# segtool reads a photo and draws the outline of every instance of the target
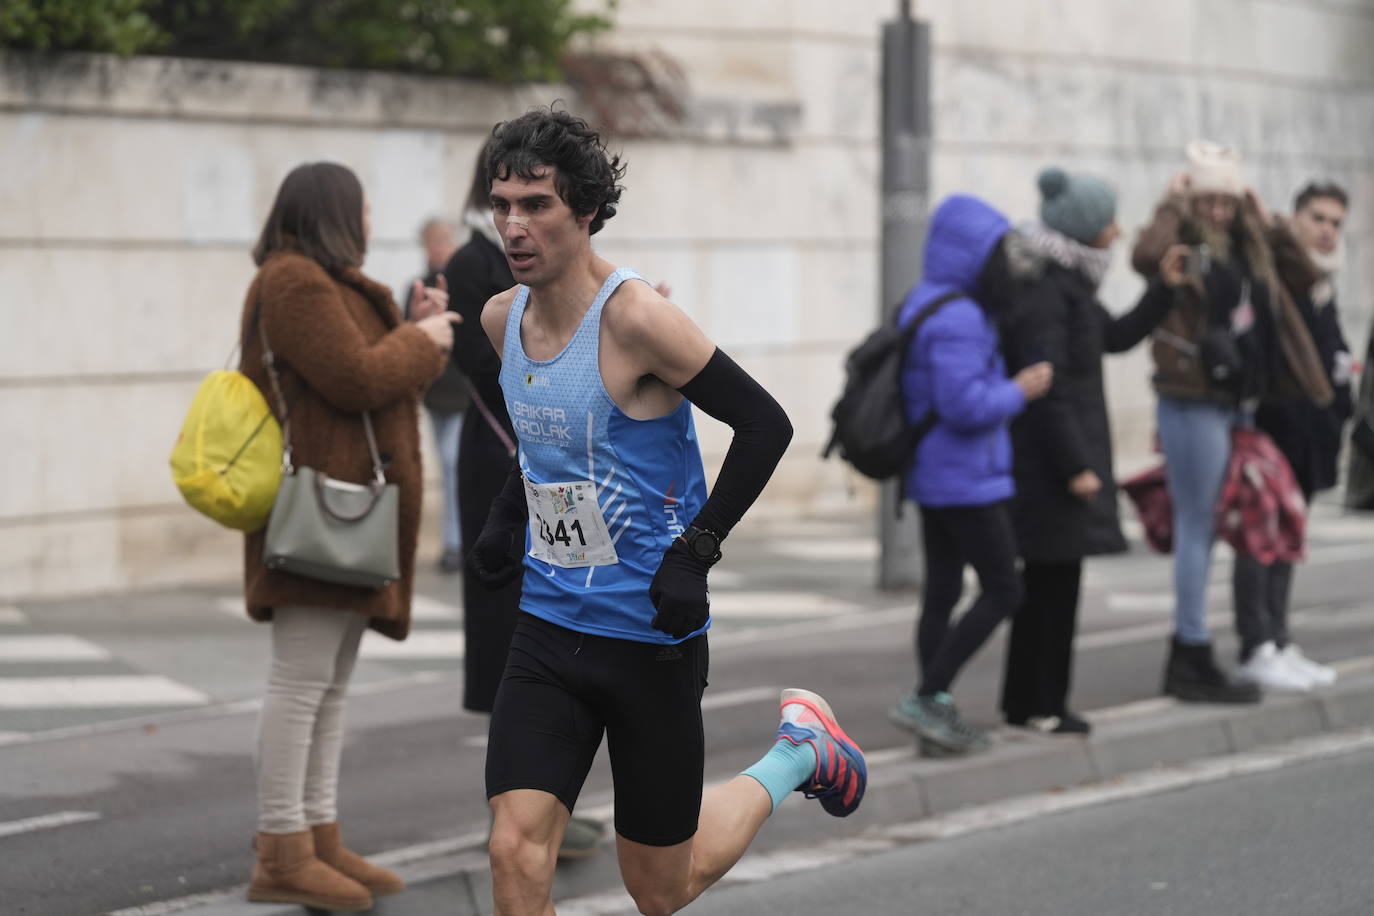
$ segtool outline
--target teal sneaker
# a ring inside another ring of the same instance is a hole
[[[986,749],[991,743],[986,733],[964,722],[950,694],[942,692],[929,696],[921,696],[913,691],[900,698],[889,714],[892,721],[899,726],[915,733],[920,739],[919,745],[922,756],[956,756]]]

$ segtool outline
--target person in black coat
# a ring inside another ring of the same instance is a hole
[[[499,381],[501,361],[481,325],[480,315],[488,299],[516,285],[492,217],[484,147],[478,156],[463,220],[472,232],[469,241],[455,252],[444,269],[451,308],[463,317],[455,328],[452,358],[471,382],[471,403],[459,442],[458,487],[464,545],[475,545],[494,501],[506,483],[515,454],[515,436]],[[467,710],[490,714],[506,664],[509,646],[519,611],[521,576],[498,588],[488,587],[466,572],[463,583],[465,652],[463,705]],[[604,829],[599,821],[574,816],[570,818],[558,856],[574,860],[596,854]]]
[[[1105,182],[1051,168],[1041,173],[1041,223],[1017,230],[1032,255],[1043,261],[1043,273],[1011,314],[1013,323],[1004,329],[1003,346],[1009,372],[1044,359],[1054,364],[1055,380],[1047,397],[1031,405],[1012,425],[1016,493],[1012,512],[1023,562],[1024,601],[1012,622],[1001,705],[1008,724],[1038,726],[1057,733],[1087,733],[1090,725],[1067,708],[1083,558],[1126,551],[1118,515],[1110,431],[1102,371],[1102,354],[1127,351],[1150,334],[1172,305],[1164,287],[1152,286],[1131,313],[1114,318],[1097,299],[1097,290],[1110,263],[1110,246],[1119,233],[1115,220],[1115,194]]]
[[[469,241],[453,254],[444,269],[452,308],[463,317],[456,329],[452,359],[471,382],[472,404],[460,437],[458,467],[458,490],[462,513],[462,544],[475,544],[493,502],[505,484],[513,458],[514,433],[499,383],[500,360],[482,329],[480,315],[488,299],[515,285],[500,239],[492,219],[483,160],[480,154],[463,219],[472,232]],[[463,585],[465,650],[464,708],[477,712],[491,713],[515,623],[521,591],[519,581],[493,590],[465,574]]]
[[[1255,425],[1270,436],[1288,461],[1305,498],[1335,486],[1345,423],[1354,415],[1351,375],[1352,358],[1341,327],[1332,278],[1341,258],[1340,239],[1348,203],[1345,191],[1334,184],[1309,184],[1297,195],[1293,219],[1270,225],[1267,240],[1273,253],[1277,277],[1295,302],[1315,345],[1335,396],[1329,406],[1318,406],[1303,398],[1264,398],[1255,414]],[[1249,556],[1237,555],[1233,570],[1233,605],[1240,646],[1240,673],[1264,688],[1304,690],[1334,682],[1336,671],[1309,659],[1292,641],[1287,624],[1294,565],[1280,561],[1265,565]]]

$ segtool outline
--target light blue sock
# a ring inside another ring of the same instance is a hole
[[[778,739],[771,749],[757,762],[741,773],[757,780],[771,796],[773,812],[789,794],[814,776],[818,761],[814,747],[809,742],[798,745],[784,739]]]

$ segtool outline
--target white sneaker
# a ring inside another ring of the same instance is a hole
[[[1331,667],[1317,663],[1306,656],[1298,646],[1290,643],[1282,649],[1277,650],[1279,660],[1292,670],[1296,671],[1305,676],[1316,686],[1328,686],[1336,681],[1337,675],[1336,671]]]
[[[1269,690],[1308,691],[1316,684],[1315,679],[1287,664],[1282,660],[1274,643],[1266,642],[1257,648],[1249,661],[1240,666],[1238,673],[1241,677]]]

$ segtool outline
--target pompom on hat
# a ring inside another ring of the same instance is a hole
[[[1110,185],[1099,179],[1083,175],[1072,175],[1057,167],[1048,167],[1039,174],[1037,181],[1042,197],[1040,208],[1040,219],[1045,226],[1085,245],[1091,245],[1114,220],[1116,212],[1116,194]]]
[[[1239,198],[1244,195],[1245,187],[1240,170],[1240,154],[1235,148],[1209,141],[1199,140],[1188,144],[1186,148],[1189,165],[1187,172],[1189,194],[1223,194]]]

